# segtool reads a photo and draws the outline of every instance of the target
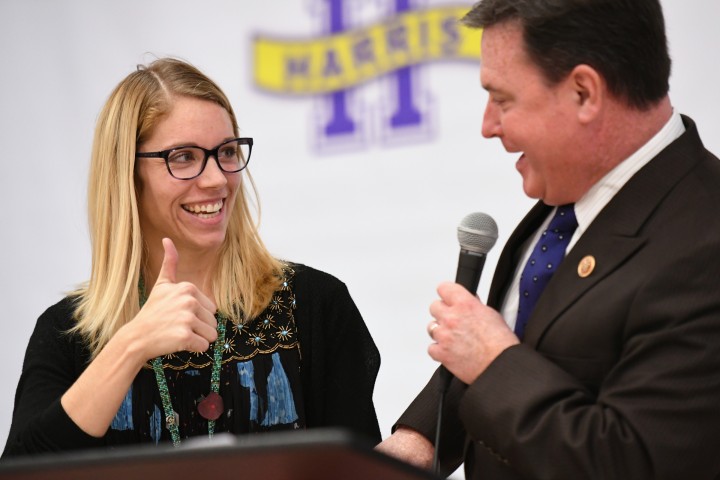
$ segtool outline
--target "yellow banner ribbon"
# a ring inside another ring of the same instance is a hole
[[[375,24],[342,32],[338,34],[307,40],[282,39],[259,35],[254,39],[254,83],[260,88],[270,92],[288,95],[314,95],[347,89],[401,68],[431,61],[453,59],[479,61],[482,31],[466,27],[458,21],[468,11],[468,7],[444,6],[430,9],[410,11],[397,16],[386,18]]]

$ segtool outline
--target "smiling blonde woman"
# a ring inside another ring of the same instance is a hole
[[[246,183],[255,189],[246,168],[252,156],[253,139],[241,136],[233,110],[226,96],[214,82],[190,64],[176,59],[161,59],[128,75],[114,90],[100,114],[95,134],[89,180],[89,222],[92,241],[92,270],[89,282],[46,311],[39,319],[29,343],[17,392],[12,424],[3,456],[138,443],[182,442],[186,438],[224,432],[245,433],[333,426],[347,428],[378,442],[380,435],[372,395],[380,360],[378,351],[345,285],[332,276],[306,266],[279,261],[269,253],[260,238],[246,198]]]

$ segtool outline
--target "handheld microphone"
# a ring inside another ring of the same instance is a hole
[[[498,235],[498,229],[495,221],[489,215],[477,212],[469,214],[463,218],[457,229],[457,234],[460,247],[460,252],[457,273],[455,282],[465,287],[469,292],[474,294],[477,290],[485,260],[486,255],[496,242]]]
[[[491,216],[484,213],[477,212],[466,215],[461,221],[457,229],[457,234],[460,247],[460,251],[455,282],[466,288],[470,293],[475,294],[477,290],[487,254],[496,242],[498,235],[497,225]],[[440,375],[442,380],[443,392],[447,390],[452,374],[441,364]]]
[[[497,224],[490,215],[477,212],[465,216],[456,230],[460,247],[460,251],[455,282],[463,286],[472,294],[476,293],[487,254],[496,242],[498,235]],[[439,456],[440,438],[444,397],[454,376],[441,364],[439,368],[440,386],[433,459],[432,468],[436,473],[440,474]]]

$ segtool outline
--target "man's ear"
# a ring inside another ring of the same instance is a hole
[[[604,80],[597,70],[588,65],[582,64],[575,67],[567,77],[568,86],[571,90],[577,105],[578,120],[582,123],[586,124],[591,122],[599,115],[606,97],[606,85]]]

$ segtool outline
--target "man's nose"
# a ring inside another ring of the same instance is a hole
[[[485,109],[482,126],[482,135],[487,138],[492,138],[501,135],[502,131],[501,126],[498,108],[495,104],[490,101],[488,101]]]

